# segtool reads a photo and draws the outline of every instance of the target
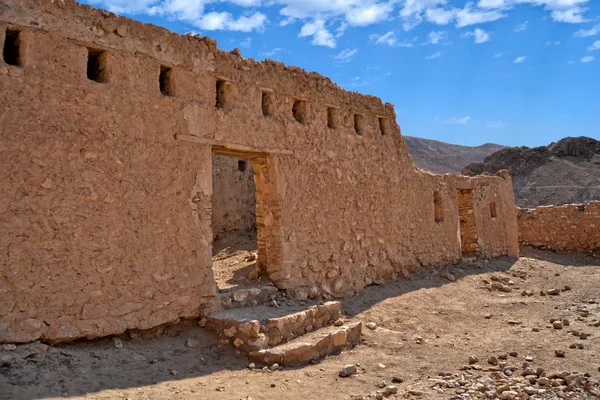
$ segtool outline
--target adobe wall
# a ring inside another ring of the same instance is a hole
[[[591,252],[600,250],[600,201],[594,201],[587,204],[572,204],[560,206],[541,206],[534,209],[517,208],[517,213],[519,228],[519,240],[522,245],[526,245],[564,252]]]
[[[212,218],[212,229],[214,238],[233,232],[246,232],[256,229],[256,192],[254,182],[254,170],[251,162],[238,158],[222,156],[214,156],[212,177],[213,185]],[[240,167],[240,160],[243,164]]]
[[[279,288],[292,290],[298,295],[325,293],[337,297],[351,295],[372,283],[404,277],[424,265],[448,264],[462,259],[456,189],[472,189],[480,257],[518,256],[517,225],[511,179],[508,175],[472,177],[430,174],[414,168],[391,105],[377,98],[343,90],[322,75],[272,61],[258,62],[219,50],[211,39],[180,35],[67,0],[4,0],[0,12],[0,44],[7,28],[20,30],[21,67],[0,63],[0,297],[0,343],[106,336],[130,329],[146,329],[184,317],[197,317],[215,302],[216,288],[211,269],[212,169],[213,153],[253,158],[256,186],[259,263],[265,275]],[[104,50],[105,84],[87,79],[88,48]],[[161,65],[172,68],[170,96],[161,95],[159,80]],[[216,81],[227,81],[224,103],[216,107]],[[489,202],[496,203],[497,218],[490,217]],[[263,115],[263,93],[268,93],[267,116]],[[438,199],[438,214],[434,209],[434,192]]]

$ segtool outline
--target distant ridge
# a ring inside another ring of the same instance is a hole
[[[489,155],[507,147],[501,145],[488,143],[475,147],[450,144],[434,140],[408,136],[404,136],[410,154],[416,167],[439,174],[449,173],[460,174],[462,169],[467,165],[474,163],[480,163]]]
[[[462,173],[466,175],[476,175],[484,173],[495,173],[501,169],[508,169],[512,176],[516,202],[518,206],[530,208],[542,205],[561,205],[573,203],[583,203],[593,200],[600,200],[600,141],[587,137],[568,137],[550,145],[533,148],[525,147],[506,148],[487,156],[483,162],[477,162],[469,165],[463,169]]]

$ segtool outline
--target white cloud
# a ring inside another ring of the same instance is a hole
[[[202,16],[199,21],[197,21],[196,25],[203,29],[208,30],[223,30],[227,21],[231,19],[231,14],[226,12],[211,12]]]
[[[428,21],[440,25],[445,25],[455,21],[457,28],[494,21],[507,16],[502,10],[476,8],[472,2],[467,2],[463,8],[447,7],[448,0],[406,0],[405,5],[400,14],[404,21],[402,26],[408,31],[423,22],[424,18]]]
[[[583,15],[587,10],[584,6],[591,0],[479,0],[478,7],[486,9],[507,10],[517,5],[522,4],[537,6],[542,6],[548,11],[550,11],[550,15],[553,21],[557,22],[572,23],[580,23],[588,21]]]
[[[108,5],[108,10],[120,13],[145,13],[151,15],[157,15],[175,19],[195,25],[195,23],[202,18],[204,11],[205,0],[167,0],[157,3],[154,1],[147,1],[147,3],[152,3],[153,5],[141,10],[137,10],[137,6],[132,10],[115,11]],[[98,1],[107,4],[121,2],[120,0],[100,0]],[[139,0],[134,0],[130,3],[134,5],[143,2]]]
[[[580,9],[591,0],[479,0],[477,5],[482,8],[486,8],[497,9],[502,8],[507,9],[520,4],[524,4],[536,6],[542,6],[547,10],[551,11],[558,10],[567,10]]]
[[[520,56],[516,58],[513,61],[513,63],[518,64],[523,63],[526,59],[528,57],[524,56]]]
[[[392,4],[382,3],[376,3],[361,7],[351,8],[346,14],[346,21],[353,26],[367,26],[379,22],[388,18],[389,14],[393,10]]]
[[[554,21],[559,22],[571,23],[575,24],[582,23],[588,21],[583,17],[583,13],[587,10],[578,7],[574,7],[569,9],[563,10],[556,10],[552,11],[551,16]]]
[[[141,13],[148,13],[153,7],[155,0],[90,0],[91,4],[100,6],[112,12],[119,14],[123,14],[130,13],[134,14]],[[200,0],[196,8],[200,8],[200,16],[203,9],[204,1]]]
[[[600,40],[596,40],[588,49],[588,51],[591,51],[600,50]]]
[[[446,40],[447,36],[447,32],[443,31],[432,31],[428,34],[427,39],[428,37],[428,43],[433,44],[438,44],[441,42]]]
[[[324,46],[332,48],[336,48],[336,42],[333,36],[327,29],[325,26],[325,20],[319,19],[303,25],[300,32],[299,36],[302,37],[312,36],[313,38],[311,43],[315,45]]]
[[[296,22],[296,18],[290,17],[288,17],[280,21],[279,26],[286,26],[291,24],[295,22]]]
[[[273,57],[275,55],[281,52],[282,52],[286,51],[282,48],[275,48],[271,50],[266,52],[261,52],[259,55],[264,57],[267,58]]]
[[[415,14],[419,14],[428,9],[439,5],[443,5],[447,4],[448,0],[405,0],[404,5],[400,13],[401,17],[408,17]]]
[[[244,7],[257,7],[261,5],[261,0],[228,0],[227,2]]]
[[[230,12],[222,12],[212,11],[205,14],[205,6],[215,0],[102,0],[96,0],[93,2],[105,4],[110,10],[116,4],[124,4],[120,8],[120,12],[127,13],[145,13],[149,15],[156,15],[178,20],[204,30],[221,30],[247,32],[258,30],[263,30],[267,22],[267,16],[260,12],[256,12],[249,14],[244,14],[236,18]],[[224,1],[244,7],[252,7],[261,5],[260,0],[222,0]],[[139,8],[143,4],[147,6],[143,9]]]
[[[503,56],[503,53],[501,52],[497,53],[495,53],[494,56],[494,58],[498,58]]]
[[[390,46],[394,46],[397,42],[397,41],[393,32],[391,31],[381,35],[373,34],[369,35],[369,37],[370,41],[375,43],[376,44],[386,44]]]
[[[475,28],[474,31],[464,33],[462,36],[464,37],[468,37],[473,36],[474,38],[474,43],[479,44],[487,42],[490,40],[490,34],[484,30],[479,28]]]
[[[382,35],[374,34],[369,35],[369,39],[372,43],[379,44],[384,44],[393,47],[413,47],[412,43],[408,41],[399,42],[395,36],[394,32],[390,31]]]
[[[507,126],[507,123],[500,121],[491,121],[486,123],[486,127],[492,129],[499,129],[503,128]]]
[[[252,42],[252,37],[247,37],[244,41],[240,43],[240,46],[243,48],[249,48],[251,46]]]
[[[528,21],[525,21],[525,22],[516,26],[515,31],[516,32],[523,32],[527,30],[528,26]]]
[[[452,6],[448,0],[405,0],[399,16],[403,19],[403,27],[408,31],[426,20],[434,24],[444,25],[455,21],[458,28],[497,20],[506,17],[511,10],[519,5],[541,6],[550,13],[551,19],[557,22],[580,23],[587,21],[584,15],[587,10],[585,6],[592,0],[491,0],[467,1],[463,8]],[[528,21],[516,26],[516,32],[521,32],[527,29]],[[389,0],[393,3],[402,0]]]
[[[356,88],[359,87],[364,86],[368,84],[368,82],[362,79],[358,76],[356,76],[350,81],[351,82],[345,85],[347,86]]]
[[[118,13],[143,14],[160,16],[185,23],[194,28],[208,31],[213,30],[226,30],[246,32],[263,30],[268,22],[265,9],[275,7],[281,17],[277,23],[282,26],[299,23],[300,36],[310,38],[313,44],[335,48],[336,42],[349,28],[373,25],[399,16],[401,25],[405,30],[409,30],[425,22],[437,25],[453,24],[459,28],[486,23],[507,17],[518,5],[525,5],[544,8],[552,20],[569,23],[581,23],[587,21],[586,12],[591,0],[466,0],[462,1],[440,0],[87,0],[93,4],[101,6]],[[248,9],[237,15],[227,8],[223,8],[227,3]],[[600,31],[600,27],[578,32],[576,36],[594,35]],[[516,27],[516,31],[522,31],[529,25],[526,21]],[[401,45],[397,40],[395,46]],[[406,41],[403,45],[408,46]]]
[[[468,123],[470,121],[471,117],[470,116],[466,116],[461,118],[454,117],[440,121],[443,123],[446,124],[453,124],[464,125]]]
[[[481,0],[478,2],[478,6],[482,8],[502,8],[508,5],[508,1],[504,0]]]
[[[358,51],[358,49],[345,49],[339,53],[333,58],[336,60],[342,62],[349,62],[352,58]]]
[[[551,46],[553,45],[557,46],[560,45],[561,42],[559,41],[548,41],[544,44],[547,46]]]
[[[270,0],[267,5],[281,5],[280,14],[287,18],[300,19],[323,19],[327,21],[335,19],[342,19],[351,26],[365,26],[379,22],[388,18],[390,13],[393,11],[396,0],[383,0],[379,1],[373,0]]]
[[[222,30],[246,32],[250,32],[254,30],[262,30],[267,20],[266,16],[259,12],[254,13],[249,16],[242,16],[236,19],[229,12],[211,12],[204,14],[199,20],[192,22],[198,27],[205,30]]]
[[[425,18],[430,22],[434,23],[438,25],[446,25],[450,23],[454,18],[455,14],[453,10],[448,10],[441,8],[430,8],[425,11]]]
[[[581,63],[587,63],[591,62],[595,60],[595,57],[593,56],[586,56],[580,59]]]
[[[473,9],[473,3],[467,3],[464,8],[456,12],[456,27],[462,27],[489,22],[495,21],[502,18],[508,16],[500,10],[491,10]]]
[[[442,57],[443,52],[439,51],[437,52],[423,58],[426,60],[432,60],[440,57],[441,55]]]
[[[584,38],[587,37],[596,36],[596,35],[600,34],[600,24],[598,24],[591,28],[586,30],[585,29],[579,30],[573,35],[576,37]]]
[[[347,26],[365,26],[378,23],[389,18],[390,14],[398,5],[398,0],[241,0],[88,0],[115,12],[125,13],[157,15],[181,21],[204,30],[227,30],[247,32],[254,30],[262,30],[267,22],[266,15],[256,8],[277,6],[283,19],[279,22],[280,27],[289,25],[300,20],[303,24],[301,29],[302,37],[312,37],[312,44],[335,47],[335,38],[342,36]],[[247,8],[255,8],[255,11],[249,14],[243,13],[239,16],[235,16],[219,7],[225,3]],[[314,34],[306,34],[315,23],[319,26],[314,30]],[[330,31],[336,30],[337,35],[333,36]]]

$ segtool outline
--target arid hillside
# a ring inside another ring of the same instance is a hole
[[[451,144],[434,140],[408,136],[404,136],[410,154],[416,166],[425,170],[440,174],[449,173],[460,174],[462,168],[468,164],[482,162],[487,156],[506,147],[501,145],[488,143],[483,145],[474,147]]]
[[[506,148],[496,152],[485,158],[484,162],[470,164],[462,170],[463,174],[472,176],[484,173],[495,173],[503,168],[509,170],[513,180],[516,202],[518,206],[531,208],[542,205],[560,205],[572,203],[582,203],[594,200],[600,200],[600,141],[586,137],[568,137],[547,146],[532,148],[524,147]]]

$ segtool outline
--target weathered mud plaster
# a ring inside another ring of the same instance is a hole
[[[256,229],[256,193],[254,181],[254,169],[250,160],[215,155],[213,159],[213,173],[212,229],[214,238],[233,232],[248,232]]]
[[[198,317],[217,294],[211,268],[211,210],[213,153],[251,158],[255,173],[259,258],[262,270],[277,287],[307,294],[327,293],[339,297],[353,294],[371,283],[400,278],[424,265],[451,263],[461,259],[457,189],[472,189],[478,256],[518,255],[517,224],[510,176],[473,177],[428,174],[413,167],[391,104],[384,104],[377,98],[343,90],[322,75],[272,61],[258,62],[219,50],[211,39],[180,35],[67,0],[4,0],[0,6],[0,43],[5,43],[5,32],[18,30],[19,66],[0,63],[0,342],[51,341],[116,334],[128,329],[145,329],[183,317]],[[97,64],[100,83],[88,78],[88,52],[104,51]],[[161,72],[170,68],[167,82],[160,83]],[[490,217],[490,202],[495,202],[497,217]]]

